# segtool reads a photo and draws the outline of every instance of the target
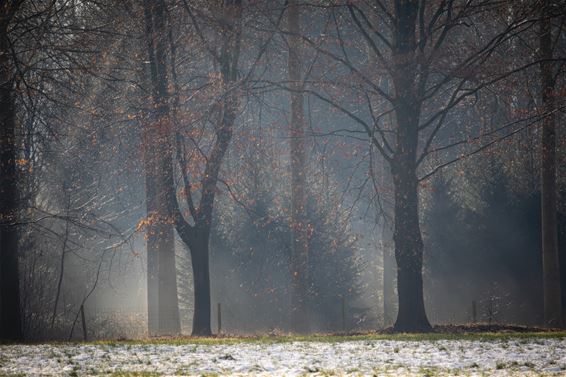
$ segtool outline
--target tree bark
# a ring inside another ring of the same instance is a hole
[[[165,22],[165,5],[163,0],[156,1],[144,0],[144,8],[147,44],[150,70],[153,106],[154,108],[145,134],[146,200],[148,219],[147,239],[148,259],[148,328],[151,335],[175,335],[180,333],[180,321],[178,307],[175,255],[173,214],[171,209],[173,180],[172,133],[168,102],[168,83],[165,46],[166,37]]]
[[[555,119],[556,104],[555,99],[555,80],[553,76],[553,63],[549,60],[553,59],[550,11],[550,1],[546,0],[543,4],[542,15],[540,23],[540,52],[542,61],[540,65],[541,76],[542,104],[543,111],[546,115],[543,121],[542,128],[541,204],[542,244],[543,283],[544,297],[544,317],[545,325],[553,327],[562,326],[563,322],[562,315],[561,300],[560,274],[557,229],[557,217],[556,166],[556,142]]]
[[[200,229],[196,228],[187,228],[179,231],[181,238],[188,246],[190,251],[193,276],[194,305],[192,335],[195,336],[209,336],[212,334],[211,327],[211,293],[209,259],[209,240],[210,230],[202,228]]]
[[[20,288],[18,254],[18,237],[16,224],[18,216],[18,210],[17,165],[16,128],[13,78],[7,27],[7,22],[1,22],[0,27],[0,315],[0,339],[14,341],[23,340],[21,321],[20,294]]]
[[[307,234],[305,160],[304,129],[304,101],[303,94],[299,91],[302,87],[301,68],[299,7],[296,0],[289,0],[287,12],[288,29],[290,34],[289,38],[288,71],[290,83],[293,90],[290,92],[291,102],[290,145],[291,173],[291,203],[292,259],[291,324],[294,331],[301,333],[308,332],[309,328],[308,311],[308,295],[309,285],[308,262],[308,238]]]
[[[147,266],[147,295],[148,317],[148,332],[150,336],[158,335],[158,264],[157,259],[158,245],[157,232],[154,225],[149,223],[146,230]],[[151,140],[150,124],[144,125],[144,134],[143,141],[145,146],[144,151],[145,188],[146,198],[146,210],[148,221],[157,210],[156,195],[156,170],[154,166],[155,156],[153,149],[149,147]]]
[[[405,163],[395,162],[392,169],[395,191],[395,228],[394,232],[395,256],[397,263],[397,283],[399,304],[397,318],[393,329],[398,332],[425,332],[431,330],[431,326],[427,318],[424,305],[422,270],[423,262],[423,244],[419,222],[418,209],[418,196],[416,172],[413,161],[405,161]]]
[[[395,219],[394,230],[395,255],[397,263],[397,280],[399,304],[397,318],[393,329],[399,332],[424,332],[432,330],[426,314],[424,303],[422,271],[423,261],[423,244],[419,222],[419,212],[417,166],[417,155],[419,135],[418,127],[421,109],[421,101],[417,92],[417,82],[418,68],[415,54],[416,50],[416,20],[419,8],[419,2],[415,0],[395,0],[395,20],[392,76],[395,89],[394,105],[397,125],[396,134],[396,147],[391,164],[395,194],[394,213]]]

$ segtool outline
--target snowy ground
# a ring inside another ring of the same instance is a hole
[[[441,340],[419,341],[384,340],[363,340],[336,342],[310,342],[268,343],[258,342],[235,344],[201,345],[195,344],[170,345],[166,344],[58,345],[20,345],[0,346],[0,376],[17,374],[30,375],[118,375],[122,373],[145,372],[141,375],[203,375],[207,376],[226,375],[292,376],[307,375],[318,376],[341,375],[433,376],[442,375],[490,376],[527,375],[566,375],[566,338],[547,339],[539,338],[512,338],[504,340]]]

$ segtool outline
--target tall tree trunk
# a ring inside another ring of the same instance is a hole
[[[431,327],[426,315],[424,304],[422,271],[423,261],[423,244],[419,222],[418,209],[418,196],[416,172],[414,161],[395,161],[392,169],[395,191],[395,228],[394,232],[395,256],[397,263],[397,284],[399,304],[397,317],[394,327],[395,331],[402,332],[423,332],[430,331]]]
[[[17,169],[16,164],[17,159],[15,110],[12,69],[9,57],[10,53],[7,29],[7,23],[3,22],[0,25],[0,339],[16,341],[23,338],[21,322],[20,291],[18,253],[18,238],[16,225],[18,213]]]
[[[148,316],[148,332],[150,336],[158,335],[158,303],[157,299],[158,291],[158,265],[157,261],[158,243],[157,232],[151,218],[152,214],[157,213],[156,192],[156,183],[155,154],[153,149],[149,146],[153,141],[151,135],[151,125],[149,120],[144,126],[144,135],[143,140],[144,146],[144,163],[145,179],[146,209],[148,220],[148,225],[146,231],[147,265],[147,294]]]
[[[303,94],[299,91],[302,87],[301,68],[299,7],[296,0],[288,0],[287,18],[289,34],[288,72],[291,88],[291,123],[290,127],[291,193],[292,264],[291,319],[293,331],[300,332],[309,332],[308,305],[309,276],[308,271],[308,238],[307,233],[305,161],[304,128],[304,101]]]
[[[209,257],[209,232],[205,229],[194,229],[192,236],[186,240],[190,250],[193,275],[194,297],[194,306],[192,336],[208,336],[212,334],[211,327],[211,295]]]
[[[560,274],[557,233],[556,152],[555,113],[556,109],[555,96],[555,81],[553,73],[553,62],[549,61],[553,58],[550,6],[550,1],[546,0],[543,4],[542,15],[540,23],[540,52],[542,61],[540,65],[541,76],[542,104],[543,112],[548,115],[543,119],[542,130],[541,204],[543,281],[544,295],[544,320],[546,326],[562,326]]]
[[[423,244],[419,222],[419,212],[417,166],[417,155],[419,135],[418,129],[421,103],[417,93],[416,31],[415,26],[420,2],[416,0],[395,0],[395,21],[393,59],[393,82],[395,89],[395,112],[397,124],[396,135],[396,148],[391,165],[395,193],[394,214],[395,218],[394,229],[395,256],[397,263],[397,282],[399,303],[397,319],[393,329],[402,332],[413,332],[430,331],[431,327],[426,315],[424,303],[422,270],[423,262]]]
[[[146,203],[149,222],[147,231],[148,267],[148,326],[150,334],[163,335],[174,335],[180,333],[180,322],[178,304],[176,274],[173,215],[171,206],[173,194],[171,190],[173,186],[172,130],[168,102],[168,83],[165,46],[166,39],[165,18],[165,5],[163,0],[154,1],[144,0],[144,7],[146,34],[150,67],[152,95],[154,109],[145,134],[146,196]]]

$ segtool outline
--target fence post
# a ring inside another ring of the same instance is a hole
[[[346,331],[346,327],[345,308],[345,298],[343,295],[341,298],[341,308],[342,326],[342,330],[345,334]]]
[[[221,307],[221,303],[218,303],[217,306],[217,322],[218,334],[220,334],[222,329],[222,322]]]
[[[472,302],[472,321],[474,324],[477,323],[477,311],[476,302],[474,299]]]
[[[83,339],[85,342],[88,341],[87,332],[87,327],[85,318],[84,307],[84,303],[80,308],[82,324],[83,335]]]

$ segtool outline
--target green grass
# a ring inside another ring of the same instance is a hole
[[[302,335],[284,335],[272,336],[268,335],[250,336],[227,336],[229,335],[206,337],[174,337],[113,340],[104,340],[85,342],[51,342],[25,343],[29,344],[50,344],[55,345],[76,344],[112,346],[123,345],[157,345],[161,344],[168,345],[219,345],[242,344],[272,344],[296,342],[318,342],[333,343],[349,341],[377,341],[381,340],[402,341],[472,340],[477,341],[488,341],[517,339],[525,342],[539,339],[566,338],[566,331],[542,331],[540,332],[488,332],[482,333],[478,332],[468,333],[403,333],[391,334],[375,333],[346,335],[324,334]]]
[[[90,342],[85,344],[114,346],[113,345],[141,345],[145,344],[150,345],[160,344],[173,345],[183,345],[187,344],[200,345],[223,345],[244,343],[259,344],[271,344],[297,342],[320,342],[333,343],[349,341],[376,341],[381,340],[414,341],[459,340],[471,340],[482,341],[505,340],[517,339],[526,341],[535,339],[566,338],[566,331],[555,332],[520,332],[460,333],[456,334],[442,333],[426,333],[412,334],[408,333],[390,334],[333,335],[318,334],[310,335],[252,336],[243,337],[235,336],[205,337],[149,338],[145,339],[123,340],[109,340]]]

